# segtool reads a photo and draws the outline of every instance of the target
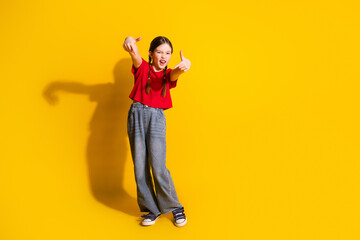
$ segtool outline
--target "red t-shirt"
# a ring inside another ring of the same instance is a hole
[[[177,80],[173,81],[170,80],[170,73],[173,69],[167,69],[166,74],[166,83],[167,89],[165,99],[161,94],[163,87],[163,71],[156,72],[151,64],[150,83],[150,90],[149,94],[146,94],[145,90],[148,78],[149,68],[149,63],[142,58],[142,62],[138,69],[136,69],[133,64],[131,71],[134,76],[134,86],[129,96],[132,99],[151,107],[158,108],[167,109],[172,107],[172,102],[170,93],[170,89],[176,87],[177,83]]]

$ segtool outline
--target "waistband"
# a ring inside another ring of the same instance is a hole
[[[159,111],[163,111],[163,109],[161,108],[157,108],[148,106],[140,102],[133,102],[131,105],[132,108],[142,108],[155,110]]]
[[[150,107],[140,102],[134,102],[133,101],[132,106],[137,106],[148,107]]]

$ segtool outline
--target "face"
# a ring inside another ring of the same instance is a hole
[[[164,43],[155,48],[154,52],[149,51],[149,54],[152,59],[152,64],[154,67],[155,71],[160,71],[164,69],[168,64],[171,58],[171,52],[172,50],[169,44],[165,43]]]

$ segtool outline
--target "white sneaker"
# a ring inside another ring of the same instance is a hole
[[[157,216],[154,214],[150,212],[150,213],[146,215],[142,215],[141,217],[145,219],[140,223],[144,226],[149,226],[155,224],[155,221],[159,219],[160,215],[160,214]]]
[[[187,223],[187,219],[184,213],[184,207],[180,207],[182,208],[178,208],[172,211],[174,218],[174,222],[177,227],[181,227],[185,225]]]

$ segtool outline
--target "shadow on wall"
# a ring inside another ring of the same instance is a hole
[[[125,162],[129,153],[128,149],[127,126],[127,118],[130,102],[128,97],[133,85],[133,78],[130,70],[132,63],[130,59],[124,59],[117,62],[114,69],[114,83],[87,85],[81,83],[60,81],[52,82],[44,89],[43,96],[50,104],[55,105],[58,100],[55,93],[60,91],[64,91],[77,94],[84,94],[88,95],[91,101],[96,101],[97,105],[92,118],[89,124],[90,134],[86,148],[86,156],[88,167],[89,179],[91,191],[95,199],[109,207],[123,212],[127,214],[137,216],[139,211],[136,200],[127,193],[123,187],[123,181],[125,166]]]

